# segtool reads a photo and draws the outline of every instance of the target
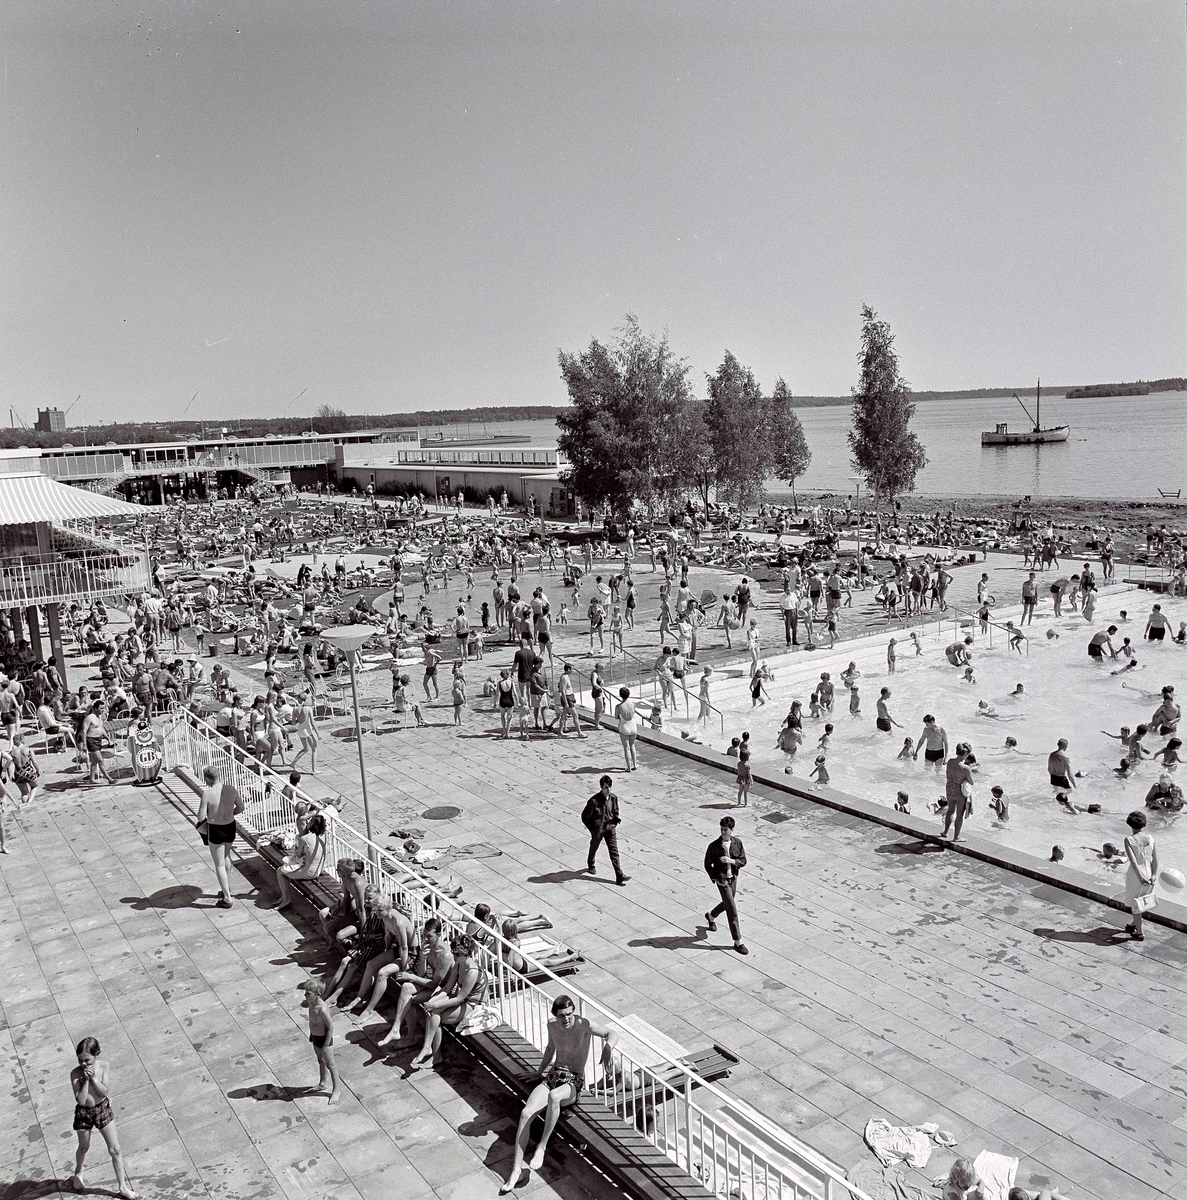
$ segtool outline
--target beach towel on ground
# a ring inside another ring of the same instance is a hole
[[[885,1118],[871,1118],[865,1128],[863,1136],[866,1143],[884,1166],[890,1166],[901,1161],[913,1168],[919,1169],[926,1165],[931,1153],[931,1141],[927,1135],[914,1127],[893,1127]]]
[[[880,1166],[864,1159],[847,1171],[847,1180],[872,1200],[924,1200],[924,1194],[920,1188],[906,1183],[903,1173],[897,1168]]]
[[[985,1150],[974,1160],[974,1168],[982,1181],[984,1200],[1007,1200],[1010,1189],[1014,1186],[1020,1159]]]

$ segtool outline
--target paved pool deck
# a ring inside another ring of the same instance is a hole
[[[1018,1182],[1033,1191],[1052,1184],[1083,1200],[1187,1199],[1187,938],[1153,926],[1140,946],[1117,935],[1124,917],[1090,901],[797,798],[756,788],[749,808],[735,813],[750,859],[739,898],[749,957],[734,955],[725,930],[707,935],[702,914],[714,900],[700,862],[733,793],[729,777],[658,748],[639,746],[640,770],[624,774],[617,735],[495,741],[493,713],[470,710],[459,732],[447,707],[428,708],[429,728],[389,729],[364,737],[376,832],[419,827],[428,846],[492,846],[499,855],[451,862],[467,898],[550,915],[557,935],[587,957],[573,985],[622,1014],[635,1013],[692,1050],[720,1042],[742,1060],[724,1086],[845,1167],[869,1158],[860,1133],[872,1115],[905,1124],[933,1120],[956,1135],[962,1156],[992,1148],[1021,1158]],[[3,1126],[14,1135],[0,1141],[0,1200],[54,1195],[73,1161],[68,1075],[75,1041],[94,1033],[113,1062],[121,1133],[133,1179],[144,1196],[270,1197],[492,1196],[509,1151],[515,1109],[493,1081],[457,1062],[437,1076],[405,1078],[403,1057],[385,1061],[373,1049],[380,1027],[339,1022],[340,1060],[349,1092],[338,1112],[300,1091],[315,1081],[294,986],[325,961],[305,911],[290,918],[257,905],[270,897],[268,875],[244,846],[231,913],[214,909],[209,861],[186,819],[194,797],[176,778],[157,789],[78,789],[65,757],[48,759],[42,796],[9,823],[12,855],[0,859],[0,1022]],[[630,885],[617,889],[603,859],[596,879],[583,874],[587,839],[577,817],[603,770],[612,771],[624,812],[620,841]],[[344,816],[361,827],[356,746],[341,717],[325,724],[321,768],[310,789],[354,797]],[[576,1200],[609,1194],[608,1185],[569,1151],[531,1185]],[[917,1184],[947,1170],[954,1154],[937,1148]],[[110,1165],[93,1149],[91,1181],[110,1189]],[[444,821],[424,815],[446,805],[460,811]]]

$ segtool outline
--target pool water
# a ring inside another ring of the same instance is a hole
[[[803,702],[804,739],[793,760],[793,778],[807,787],[826,720],[835,725],[826,756],[831,788],[893,807],[898,790],[907,791],[913,816],[927,816],[927,805],[943,795],[943,774],[919,761],[897,759],[906,736],[917,742],[924,714],[930,712],[947,731],[950,747],[969,741],[979,762],[972,814],[965,829],[1048,860],[1056,843],[1065,849],[1065,863],[1103,878],[1112,872],[1093,853],[1107,841],[1121,847],[1128,812],[1144,807],[1144,796],[1163,768],[1159,762],[1144,761],[1129,779],[1120,779],[1112,772],[1125,754],[1120,742],[1105,735],[1148,721],[1160,702],[1160,688],[1171,683],[1182,704],[1187,649],[1170,642],[1143,642],[1142,634],[1151,606],[1159,602],[1174,631],[1187,616],[1186,601],[1119,586],[1102,593],[1091,626],[1077,612],[1054,618],[1049,600],[1042,603],[1029,633],[1029,654],[1010,650],[998,629],[989,638],[971,625],[931,624],[921,635],[922,653],[917,655],[908,635],[898,630],[837,645],[835,650],[772,656],[767,704],[752,709],[747,663],[734,664],[732,677],[718,669],[709,690],[712,703],[725,713],[724,737],[716,713],[705,723],[697,722],[697,670],[690,671],[691,717],[669,714],[664,729],[678,736],[685,729],[716,750],[725,750],[731,738],[749,730],[754,764],[770,768],[786,761],[774,741],[794,698]],[[1082,774],[1072,798],[1077,806],[1100,803],[1100,814],[1070,813],[1056,803],[1046,770],[1047,756],[1065,736],[1073,769]],[[1187,868],[1187,812],[1183,815],[1148,811],[1149,828],[1158,842],[1163,867]],[[1090,635],[1117,622],[1116,645],[1130,637],[1139,666],[1119,677],[1110,673],[1120,662],[1097,666],[1086,655]],[[809,716],[809,698],[822,671],[829,671],[836,690],[833,713],[816,720]],[[973,638],[974,684],[945,659],[945,646],[970,634]],[[880,687],[891,687],[890,715],[905,728],[882,733],[874,725]],[[859,670],[860,716],[849,715],[849,691],[839,677],[852,660]],[[1001,784],[1010,800],[1009,822],[1000,822],[988,806],[992,785]],[[897,638],[896,673],[887,673],[886,648],[891,635]],[[1142,743],[1153,753],[1169,739],[1151,732]],[[1020,610],[997,609],[995,621],[1019,620]],[[997,712],[994,717],[976,715],[982,699]],[[1173,773],[1181,785],[1187,785],[1186,766]],[[1007,736],[1017,739],[1017,749],[1005,749]],[[1129,610],[1127,623],[1117,620],[1121,609]],[[1019,682],[1024,696],[1010,697]],[[1125,872],[1114,867],[1119,884]]]

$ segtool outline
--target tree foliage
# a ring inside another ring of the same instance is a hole
[[[916,475],[927,462],[923,445],[909,427],[915,409],[909,384],[899,376],[897,355],[893,348],[894,340],[887,322],[881,321],[869,306],[862,306],[862,325],[861,372],[858,386],[853,389],[853,426],[848,436],[853,466],[863,477],[878,501],[893,501],[897,495],[914,490]]]
[[[772,409],[772,428],[771,437],[774,453],[774,473],[778,478],[787,480],[792,489],[793,503],[798,512],[798,503],[795,492],[795,481],[806,472],[812,457],[801,422],[792,407],[792,394],[781,375],[777,381],[771,397]]]
[[[609,345],[593,340],[582,354],[559,352],[559,363],[572,405],[558,415],[558,447],[568,460],[565,480],[584,501],[591,504],[607,503],[617,513],[626,514],[636,500],[651,506],[669,501],[690,482],[690,464],[698,452],[687,440],[695,434],[687,364],[674,356],[666,338],[645,334],[634,315],[629,314]]]
[[[707,377],[709,395],[704,415],[707,426],[714,478],[718,497],[744,507],[754,505],[763,494],[763,484],[773,467],[774,455],[771,437],[772,406],[749,368],[745,367],[728,350],[716,373]]]

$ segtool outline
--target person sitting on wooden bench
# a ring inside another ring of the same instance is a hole
[[[552,1002],[552,1018],[548,1023],[548,1040],[540,1067],[541,1081],[528,1096],[517,1129],[513,1164],[507,1183],[500,1188],[500,1196],[514,1191],[523,1170],[531,1124],[536,1115],[543,1111],[545,1115],[544,1129],[533,1156],[527,1164],[528,1169],[538,1170],[542,1167],[548,1142],[558,1121],[561,1109],[575,1104],[585,1084],[585,1067],[592,1039],[596,1037],[603,1039],[601,1063],[605,1072],[612,1071],[612,1050],[618,1039],[617,1031],[593,1024],[586,1018],[577,1016],[574,1001],[563,993]]]

